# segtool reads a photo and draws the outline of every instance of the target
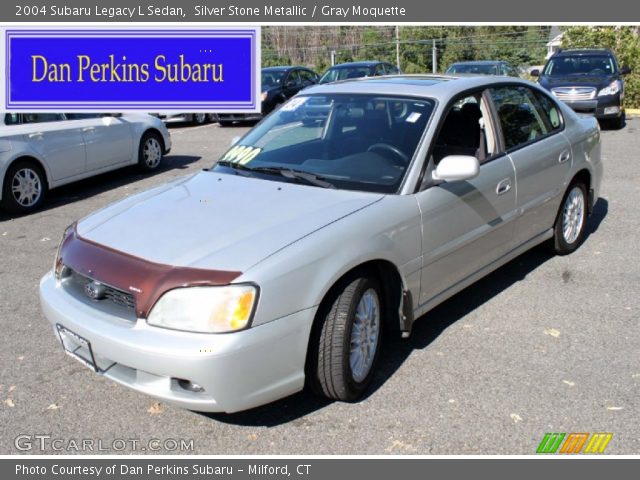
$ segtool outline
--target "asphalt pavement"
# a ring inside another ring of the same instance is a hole
[[[638,248],[640,217],[640,119],[632,119],[622,131],[603,131],[604,181],[584,245],[571,256],[553,257],[542,248],[531,250],[419,319],[409,340],[395,339],[386,344],[370,395],[356,404],[326,402],[305,391],[270,405],[237,414],[201,414],[168,406],[104,379],[64,354],[38,304],[38,281],[52,265],[57,244],[66,225],[114,201],[177,177],[209,167],[247,127],[222,128],[215,124],[198,127],[172,126],[173,149],[159,172],[146,176],[129,167],[52,191],[44,210],[16,219],[0,212],[0,327],[2,331],[0,354],[0,454],[23,453],[120,453],[149,453],[153,446],[162,453],[253,454],[533,454],[546,432],[613,432],[607,454],[640,454],[640,252]]]

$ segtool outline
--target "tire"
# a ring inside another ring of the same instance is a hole
[[[323,303],[325,307],[320,310],[312,341],[308,367],[309,382],[315,393],[330,399],[350,402],[358,399],[367,388],[373,376],[381,344],[384,306],[382,300],[381,290],[377,280],[371,276],[362,276],[348,281]]]
[[[623,129],[626,123],[626,115],[624,111],[618,118],[611,120],[610,124],[612,129],[618,130]]]
[[[217,121],[217,117],[216,114],[209,113],[208,115],[207,113],[207,122],[209,123],[213,123]]]
[[[202,125],[206,123],[207,119],[207,114],[205,113],[193,113],[192,116],[192,123],[195,125]]]
[[[564,196],[556,220],[554,227],[553,250],[557,255],[566,255],[571,253],[577,249],[584,240],[586,227],[587,213],[587,204],[588,200],[586,186],[580,181],[571,183]]]
[[[7,171],[4,178],[2,200],[1,205],[3,209],[11,213],[27,213],[35,210],[43,203],[47,189],[46,177],[43,170],[36,162],[28,160],[19,160],[11,165]]]
[[[158,134],[153,132],[147,132],[142,136],[139,147],[138,164],[140,169],[148,172],[153,171],[159,168],[163,155],[163,147],[162,140]]]

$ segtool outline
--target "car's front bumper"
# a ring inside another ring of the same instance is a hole
[[[565,100],[564,102],[575,111],[579,113],[584,113],[593,115],[599,119],[607,119],[618,118],[624,112],[624,108],[621,105],[621,100],[619,95],[610,95],[596,98],[592,100],[569,101]]]
[[[304,385],[304,369],[308,340],[315,309],[308,309],[243,331],[226,334],[202,334],[176,331],[149,326],[144,320],[130,322],[111,316],[72,296],[49,273],[40,282],[40,295],[42,308],[57,335],[57,324],[89,341],[98,367],[102,375],[133,389],[186,409],[214,412],[235,412],[268,403],[301,390]],[[204,391],[196,392],[183,388],[178,380],[186,380],[202,386]]]

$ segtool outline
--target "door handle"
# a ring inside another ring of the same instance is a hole
[[[560,155],[558,159],[559,163],[563,163],[567,162],[570,158],[570,152],[568,151],[563,151]]]
[[[499,182],[496,187],[496,194],[498,195],[502,195],[510,191],[512,185],[511,183],[511,179],[507,178]]]
[[[95,131],[95,127],[84,127],[86,128],[82,128],[82,132],[91,132]]]
[[[28,134],[28,138],[38,138],[43,136],[43,132],[34,132],[36,133],[32,133]]]

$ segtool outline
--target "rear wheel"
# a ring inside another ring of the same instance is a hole
[[[326,303],[324,309],[320,311],[312,346],[313,350],[308,363],[310,384],[315,392],[330,399],[345,401],[353,401],[359,398],[371,381],[380,349],[382,334],[382,320],[383,308],[381,292],[378,282],[374,277],[366,275],[346,282]]]
[[[7,171],[5,177],[3,186],[2,205],[3,209],[12,213],[26,213],[37,209],[43,202],[46,191],[46,178],[42,169],[37,163],[29,160],[21,160],[14,163]]]
[[[147,132],[143,136],[140,142],[139,151],[139,155],[138,166],[144,171],[155,171],[160,165],[163,154],[162,142],[158,134],[151,132]]]
[[[192,119],[193,123],[197,125],[201,125],[205,123],[207,120],[207,114],[203,113],[196,113],[192,114]]]
[[[571,184],[566,193],[559,211],[554,228],[553,249],[556,254],[564,255],[571,253],[577,249],[583,241],[585,236],[587,213],[587,196],[585,184],[579,181]]]

